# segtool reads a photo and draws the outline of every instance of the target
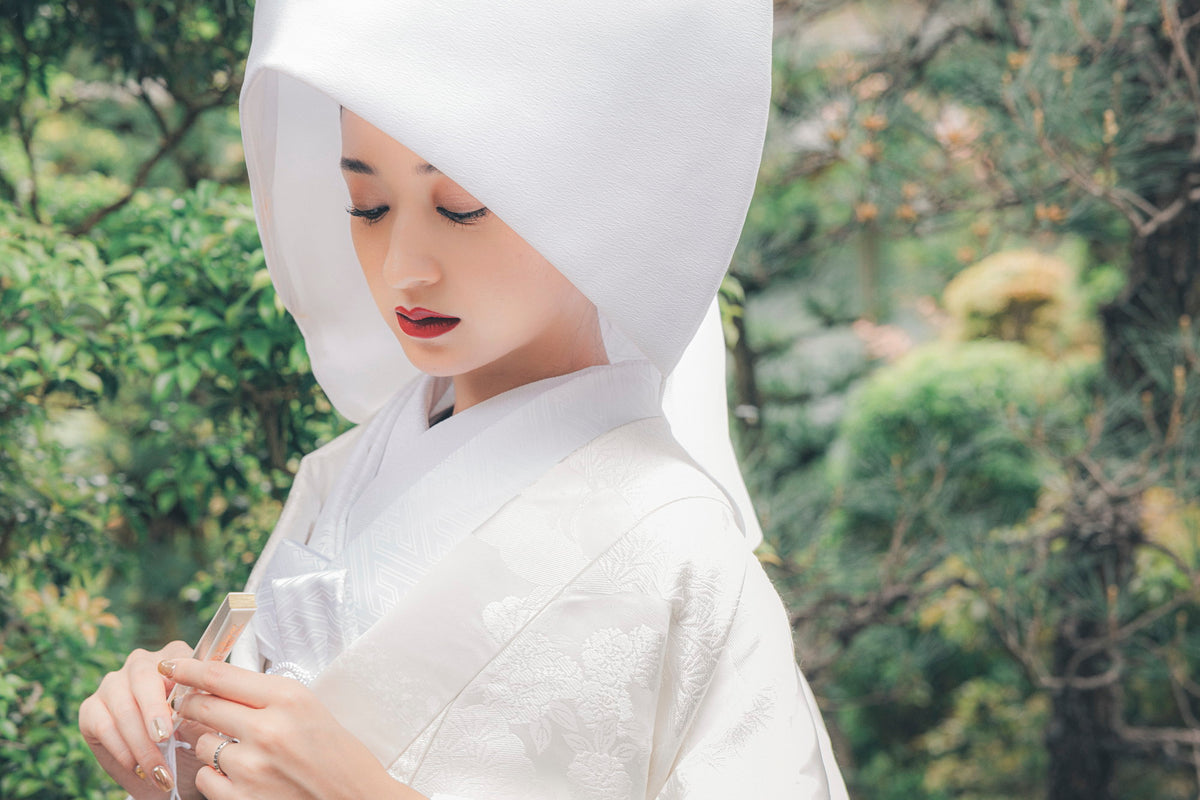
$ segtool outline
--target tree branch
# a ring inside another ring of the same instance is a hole
[[[206,102],[187,108],[183,119],[175,130],[163,140],[154,155],[141,165],[125,194],[108,205],[94,211],[83,221],[70,229],[69,233],[74,236],[81,236],[86,234],[103,219],[121,208],[130,201],[138,189],[144,185],[152,169],[167,155],[177,147],[184,137],[192,128],[200,115],[209,110],[224,105],[227,92],[222,92]]]

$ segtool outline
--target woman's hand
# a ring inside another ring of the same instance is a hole
[[[191,645],[176,640],[155,653],[136,649],[127,658],[122,668],[105,676],[96,692],[80,704],[79,727],[85,740],[104,770],[135,798],[159,798],[179,780],[181,792],[187,795],[199,764],[182,757],[177,767],[181,775],[175,776],[170,773],[158,747],[172,732],[172,713],[165,700],[175,683],[158,672],[157,664],[163,659],[188,657],[192,651]]]
[[[205,733],[195,742],[195,754],[203,764],[195,778],[196,788],[209,800],[237,800],[241,798],[286,798],[323,800],[354,799],[366,797],[424,800],[423,795],[391,778],[370,751],[338,722],[306,686],[288,677],[264,675],[219,662],[200,662],[188,657],[164,661],[160,668],[169,680],[202,691],[189,693],[176,707],[181,717],[238,740],[225,745],[219,753],[220,774],[212,767],[213,753],[224,739],[215,733]]]

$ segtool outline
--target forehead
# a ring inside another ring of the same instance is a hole
[[[340,118],[342,149],[343,156],[365,158],[369,155],[413,162],[424,162],[421,158],[407,147],[348,109],[343,109]]]

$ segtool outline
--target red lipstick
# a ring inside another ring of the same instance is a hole
[[[458,325],[460,318],[445,315],[419,307],[410,309],[398,305],[395,310],[400,328],[407,335],[416,338],[435,338],[448,332]]]

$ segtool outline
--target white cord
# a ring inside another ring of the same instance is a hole
[[[182,720],[176,722],[170,737],[158,745],[161,753],[166,761],[167,768],[173,780],[173,787],[169,796],[169,800],[181,800],[178,787],[177,754],[178,749],[190,750],[191,746],[186,742],[178,739],[176,735]]]

